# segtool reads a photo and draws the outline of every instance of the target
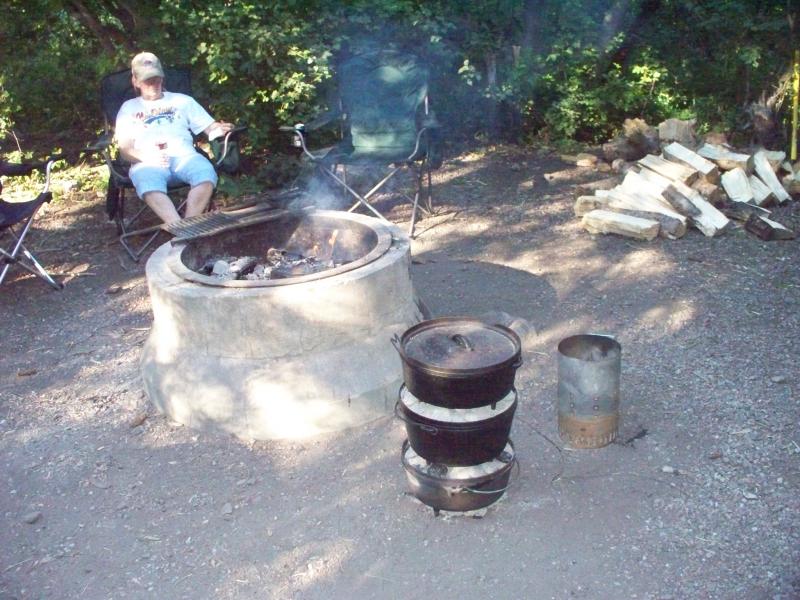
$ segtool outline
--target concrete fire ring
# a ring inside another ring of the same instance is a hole
[[[391,414],[402,380],[401,361],[389,340],[424,318],[410,278],[410,241],[397,227],[365,216],[333,211],[315,211],[321,216],[355,220],[391,237],[391,243],[382,255],[359,267],[334,276],[273,287],[215,287],[187,280],[170,267],[171,242],[160,246],[150,257],[145,268],[155,320],[143,350],[141,371],[146,393],[156,408],[174,420],[195,429],[228,433],[243,439],[300,439],[323,433],[343,430]]]

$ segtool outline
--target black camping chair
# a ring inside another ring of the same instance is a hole
[[[4,281],[11,266],[18,266],[39,278],[58,291],[63,288],[63,283],[55,281],[25,245],[24,240],[37,213],[44,203],[52,201],[52,194],[49,190],[51,170],[55,161],[64,157],[52,156],[44,162],[15,165],[0,164],[0,175],[16,176],[29,174],[36,169],[44,171],[46,175],[44,187],[41,193],[33,200],[18,202],[6,202],[0,198],[0,239],[10,237],[11,245],[6,249],[0,246],[0,262],[3,266],[0,276],[0,286]]]
[[[109,178],[106,199],[106,209],[109,219],[115,222],[120,242],[131,258],[137,262],[164,229],[161,224],[144,226],[145,217],[152,212],[144,202],[133,208],[126,206],[126,191],[134,189],[128,174],[131,165],[119,155],[113,155],[111,150],[117,113],[124,102],[136,96],[136,92],[132,85],[130,68],[105,76],[101,82],[101,105],[104,121],[104,130],[99,139],[86,149],[90,152],[97,152],[102,155],[109,170]],[[239,125],[223,137],[211,141],[212,161],[217,171],[231,175],[237,174],[239,169],[239,135],[247,128]],[[190,69],[183,67],[165,68],[165,88],[172,92],[192,94]],[[167,188],[169,193],[188,187],[184,183]],[[132,238],[138,237],[144,240],[134,247]],[[178,205],[179,211],[183,208],[185,201]]]
[[[355,202],[349,209],[364,208],[380,218],[386,220],[369,201],[401,170],[408,169],[416,175],[416,190],[413,200],[406,196],[413,204],[409,236],[413,235],[419,208],[432,213],[431,171],[442,165],[439,150],[439,127],[428,100],[428,69],[415,55],[391,49],[378,49],[354,54],[343,60],[336,70],[335,81],[336,85],[335,108],[310,123],[280,128],[294,134],[298,145],[319,170],[329,177]],[[310,150],[307,144],[308,132],[330,125],[339,126],[342,140],[331,148],[321,152]],[[359,191],[347,180],[347,166],[381,166],[385,174],[379,181],[370,183],[369,189]],[[427,178],[427,194],[421,206],[420,199],[424,178]]]

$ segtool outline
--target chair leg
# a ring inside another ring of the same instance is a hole
[[[6,263],[0,275],[0,284],[2,284],[12,264],[21,267],[47,283],[56,290],[60,290],[64,287],[63,283],[55,281],[23,244],[18,244],[17,250],[21,250],[25,257],[33,266],[28,265],[19,258],[16,257],[16,250],[14,255],[10,254],[0,247],[0,254]]]
[[[427,196],[426,207],[429,214],[433,214],[434,210],[433,206],[432,191],[432,172],[430,168],[427,168]]]
[[[40,207],[37,207],[35,211],[28,217],[20,233],[15,233],[9,226],[8,231],[16,241],[10,254],[1,248],[0,253],[6,263],[0,275],[0,284],[2,284],[11,265],[16,264],[27,270],[47,283],[56,289],[63,289],[63,284],[55,281],[50,275],[27,249],[23,244],[23,240],[27,234]],[[32,267],[18,258],[20,251],[31,264]]]
[[[424,172],[421,167],[417,179],[416,192],[414,198],[411,221],[408,234],[410,238],[414,239],[414,232],[418,211],[419,199],[423,181]]]
[[[143,254],[152,244],[163,230],[161,225],[155,225],[148,228],[125,233],[119,236],[120,243],[134,262],[139,262]],[[142,236],[150,233],[150,237],[142,245],[137,248],[133,248],[127,241],[129,238]]]
[[[385,222],[389,222],[380,212],[370,205],[368,201],[354,190],[344,181],[338,176],[328,169],[324,169],[324,172],[334,179],[352,195],[358,200],[347,212],[351,212],[361,203],[377,217]]]
[[[358,199],[347,211],[351,212],[361,204],[365,205],[369,210],[378,215],[381,219],[386,220],[368,201],[371,196],[375,193],[390,179],[403,167],[396,167],[370,189],[367,193],[362,196],[358,194],[349,188],[346,188]]]
[[[132,226],[149,208],[145,205],[139,208],[131,218],[125,220],[125,201],[124,190],[120,190],[121,194],[118,213],[115,219],[117,223],[119,241],[131,259],[135,262],[139,262],[142,256],[149,247],[155,242],[159,235],[163,230],[162,224],[155,225],[141,229],[133,230],[129,230]],[[135,247],[127,241],[132,238],[146,235],[150,236],[141,244]],[[185,198],[178,206],[177,209],[181,213],[186,203]]]

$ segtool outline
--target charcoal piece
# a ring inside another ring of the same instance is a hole
[[[229,270],[235,277],[240,279],[254,269],[258,262],[256,257],[250,256],[244,256],[236,259],[229,264]]]

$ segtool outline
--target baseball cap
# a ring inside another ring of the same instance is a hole
[[[148,52],[143,52],[135,55],[131,62],[131,69],[134,76],[137,80],[142,81],[155,77],[164,77],[164,73],[159,58],[152,53]]]

